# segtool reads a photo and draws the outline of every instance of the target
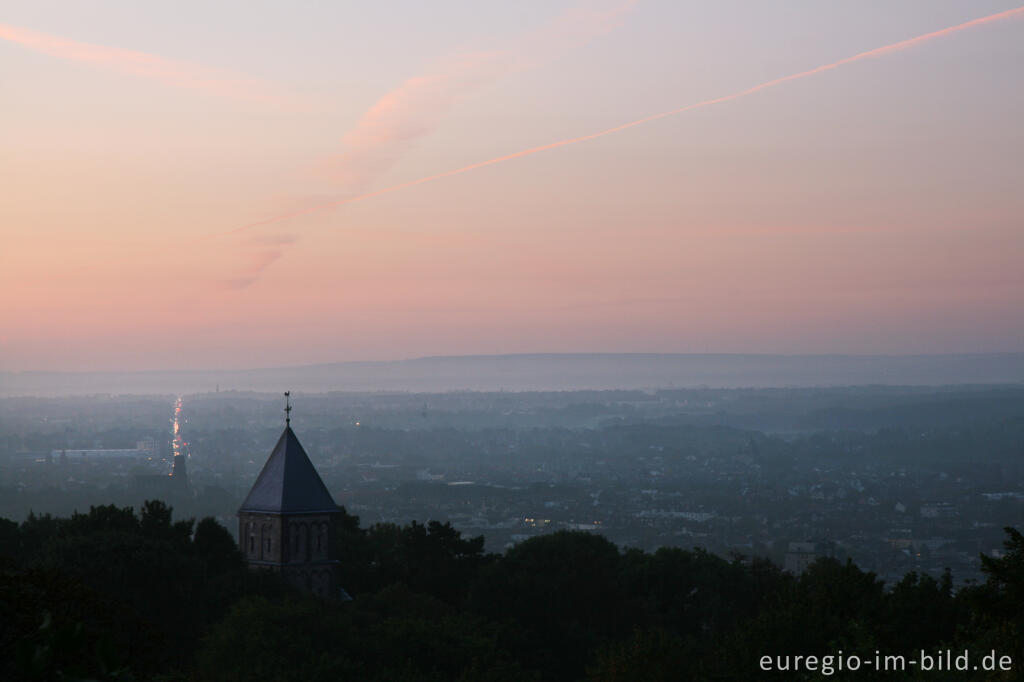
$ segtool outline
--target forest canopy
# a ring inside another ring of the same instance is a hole
[[[903,654],[950,649],[1010,656],[1017,667],[1024,658],[1024,535],[1009,527],[1002,557],[982,556],[986,581],[955,589],[949,572],[938,578],[911,572],[889,586],[851,562],[820,558],[799,576],[789,575],[767,560],[740,556],[725,559],[700,549],[663,548],[653,552],[621,549],[596,533],[562,531],[526,540],[501,555],[483,553],[483,537],[465,538],[448,523],[359,525],[359,518],[343,512],[336,536],[343,583],[354,599],[348,602],[320,600],[294,591],[271,572],[246,568],[230,533],[211,518],[174,520],[170,506],[150,500],[139,509],[101,506],[64,518],[32,515],[21,524],[0,519],[0,677],[7,679],[318,680],[601,680],[740,679],[786,672],[764,673],[758,666],[762,655]],[[890,679],[913,679],[913,669],[887,674]]]

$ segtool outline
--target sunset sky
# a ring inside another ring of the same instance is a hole
[[[995,0],[560,1],[202,2],[0,2],[0,370],[64,370],[238,368],[440,355],[540,352],[938,353],[1024,351],[1024,14],[1014,2]],[[992,15],[1002,16],[743,94],[752,87]],[[719,98],[724,99],[589,139],[521,155],[516,154]]]

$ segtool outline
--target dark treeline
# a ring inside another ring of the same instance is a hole
[[[247,570],[230,534],[212,519],[175,521],[165,503],[148,501],[140,511],[104,505],[67,518],[32,516],[20,524],[0,519],[0,678],[15,680],[593,680],[726,680],[776,676],[780,679],[812,679],[822,673],[762,672],[758,663],[764,655],[901,654],[916,658],[920,650],[969,650],[976,661],[991,651],[1012,657],[1015,672],[991,679],[1017,679],[1024,654],[1024,536],[1008,528],[1004,557],[981,557],[987,580],[955,590],[950,575],[938,579],[912,573],[890,586],[852,564],[822,558],[796,578],[766,560],[737,557],[728,560],[697,549],[621,550],[600,535],[563,531],[527,540],[502,555],[483,554],[483,538],[466,539],[449,525],[437,523],[360,527],[358,518],[344,513],[336,535],[344,582],[354,601],[326,602],[292,592],[270,573]],[[918,679],[915,667],[878,675],[885,679]],[[873,679],[870,670],[830,675],[836,679]],[[990,679],[979,671],[953,674],[952,679]],[[947,679],[934,671],[927,679]]]

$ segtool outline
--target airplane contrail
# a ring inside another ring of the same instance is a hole
[[[263,101],[273,101],[277,99],[261,81],[193,63],[165,58],[154,54],[120,48],[81,42],[12,25],[0,23],[0,39],[21,45],[29,49],[69,61],[85,63],[112,71],[158,80],[177,87],[204,91],[218,96]]]
[[[805,78],[865,59],[876,57],[916,46],[921,43],[989,23],[1024,15],[1024,5],[1017,8],[975,19],[953,26],[864,52],[804,71],[774,79],[737,92],[651,115],[591,134],[566,139],[516,152],[374,191],[340,199],[281,214],[257,221],[220,233],[226,235],[347,204],[365,200],[492,165],[550,150],[592,140],[619,132],[647,123],[697,109],[738,99],[784,83]]]
[[[617,21],[633,7],[638,0],[626,0],[611,7],[601,7],[607,4],[588,0],[555,17],[540,28],[519,36],[506,46],[497,45],[488,50],[451,55],[422,74],[408,79],[379,99],[344,138],[345,150],[321,166],[327,174],[353,192],[363,193],[379,175],[388,170],[413,148],[418,140],[432,133],[440,124],[445,113],[464,97],[507,74],[534,68],[615,28]]]

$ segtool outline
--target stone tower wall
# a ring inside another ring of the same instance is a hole
[[[281,563],[283,554],[283,525],[281,516],[272,514],[262,514],[251,512],[240,512],[239,517],[239,539],[246,562],[258,562]]]
[[[334,515],[329,513],[311,514],[269,514],[254,512],[239,512],[239,543],[246,561],[253,567],[279,571],[289,583],[319,596],[336,597],[340,589],[337,572],[338,566],[331,553],[331,544],[335,523]]]

